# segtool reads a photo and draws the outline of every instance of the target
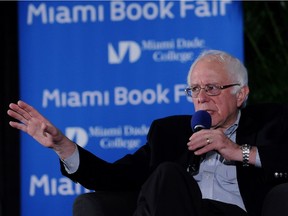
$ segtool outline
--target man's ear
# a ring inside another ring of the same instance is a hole
[[[249,88],[248,86],[244,86],[236,93],[237,101],[237,105],[238,107],[242,107],[243,103],[245,103],[248,97],[249,93]]]

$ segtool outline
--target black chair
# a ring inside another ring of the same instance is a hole
[[[284,183],[274,187],[267,195],[266,197],[263,205],[262,216],[288,216],[288,183]]]
[[[128,216],[132,216],[134,211],[136,207],[138,192],[130,191],[96,191],[98,192],[93,192],[79,195],[75,200],[73,206],[73,216]]]

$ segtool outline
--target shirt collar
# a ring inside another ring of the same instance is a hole
[[[236,121],[229,127],[224,131],[226,132],[224,132],[226,136],[230,136],[231,135],[237,130],[239,123],[241,115],[241,110],[239,110]]]

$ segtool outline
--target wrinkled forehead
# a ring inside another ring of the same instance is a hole
[[[197,79],[205,79],[213,81],[213,80],[217,81],[224,80],[222,79],[227,80],[229,77],[229,73],[228,68],[226,62],[222,61],[223,60],[219,61],[218,58],[214,58],[214,56],[208,56],[199,60],[194,66],[191,72],[191,81]]]
[[[236,62],[235,61],[231,56],[223,54],[219,54],[215,55],[208,55],[204,56],[201,58],[196,62],[194,67],[199,64],[200,63],[208,65],[206,66],[208,67],[212,65],[213,66],[227,70],[229,67],[229,65],[231,65]]]

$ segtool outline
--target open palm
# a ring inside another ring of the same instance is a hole
[[[10,121],[10,125],[15,128],[27,133],[28,134],[45,147],[54,148],[63,141],[64,135],[52,124],[45,118],[35,109],[33,107],[22,101],[18,101],[18,104],[12,103],[9,106],[8,115],[18,121]]]

